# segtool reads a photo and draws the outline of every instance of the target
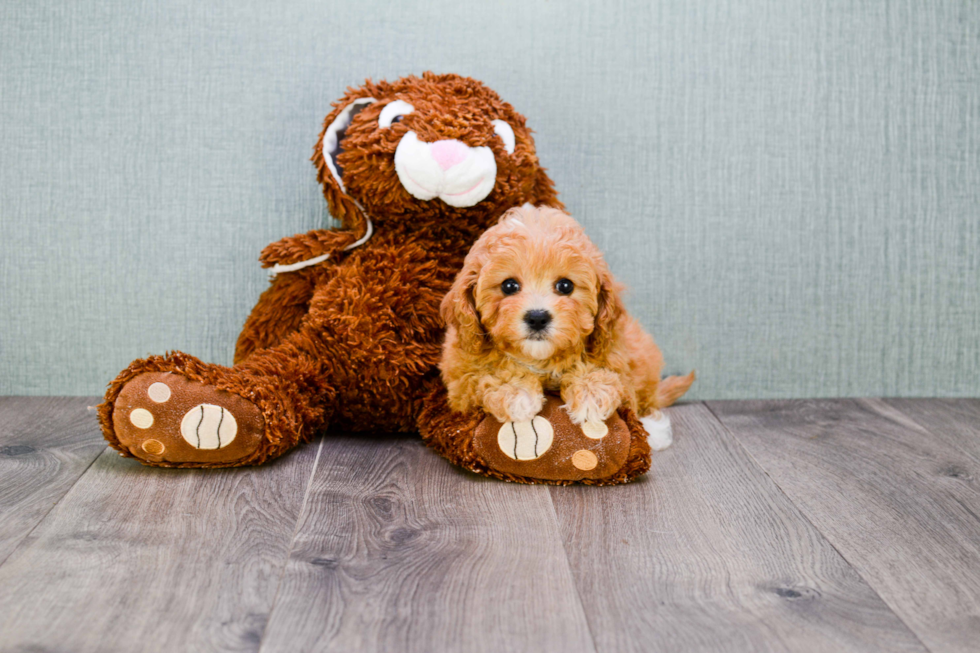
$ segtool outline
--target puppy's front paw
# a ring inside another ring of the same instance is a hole
[[[507,419],[502,421],[521,422],[531,421],[541,410],[545,399],[543,395],[535,395],[523,389],[519,389],[508,400],[506,404]]]
[[[524,388],[509,384],[504,384],[485,393],[483,397],[483,408],[502,423],[511,422],[527,422],[533,419],[542,409],[545,399],[543,393],[534,393]]]
[[[602,423],[610,416],[615,408],[604,411],[594,399],[587,399],[574,406],[567,403],[564,407],[568,414],[571,422],[577,425],[581,426],[587,423]]]
[[[597,385],[581,386],[570,388],[562,395],[567,395],[564,407],[573,423],[580,426],[587,423],[602,423],[611,416],[621,402],[621,393],[618,387],[611,385]]]

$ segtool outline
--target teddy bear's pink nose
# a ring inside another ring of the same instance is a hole
[[[457,140],[442,140],[432,143],[430,151],[435,160],[444,171],[460,163],[466,159],[468,151],[468,147],[463,143]]]

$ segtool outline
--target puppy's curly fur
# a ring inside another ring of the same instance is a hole
[[[695,373],[661,380],[662,355],[652,338],[625,310],[620,297],[621,287],[613,278],[602,255],[577,222],[561,210],[526,206],[511,210],[477,240],[467,256],[462,269],[440,307],[448,328],[440,365],[452,409],[463,413],[480,407],[502,422],[530,420],[542,409],[545,391],[559,392],[572,421],[577,424],[605,420],[621,405],[627,405],[641,417],[653,416],[684,394],[693,382]]]

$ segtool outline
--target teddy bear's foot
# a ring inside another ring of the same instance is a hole
[[[450,411],[444,387],[437,387],[427,395],[423,412],[419,419],[420,430],[426,443],[454,463],[480,474],[511,481],[534,483],[607,485],[627,482],[649,470],[650,461],[647,434],[633,412],[626,408],[621,408],[604,421],[587,421],[580,426],[572,422],[559,397],[548,395],[543,408],[532,420],[520,422],[501,422],[481,411],[463,414]]]
[[[648,434],[648,442],[652,451],[660,451],[669,447],[673,443],[673,438],[671,424],[669,417],[660,410],[656,410],[651,415],[641,418],[640,421]]]
[[[135,376],[124,384],[113,405],[112,426],[120,448],[146,463],[153,465],[204,466],[224,466],[248,459],[262,446],[264,437],[264,422],[262,414],[254,404],[235,394],[186,378],[177,372],[147,372]]]
[[[474,451],[491,467],[498,472],[548,481],[574,481],[603,479],[614,474],[624,466],[629,455],[631,435],[626,423],[615,413],[605,421],[591,420],[579,426],[571,421],[559,398],[548,396],[541,412],[530,421],[501,423],[489,416],[474,431],[472,447]]]

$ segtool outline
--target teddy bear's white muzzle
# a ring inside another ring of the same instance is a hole
[[[492,150],[488,146],[470,147],[458,140],[442,140],[432,143],[421,142],[414,131],[409,131],[401,140],[396,150],[394,161],[397,174],[402,185],[413,197],[425,201],[437,198],[454,207],[468,207],[473,206],[488,196],[494,186],[497,168]]]

